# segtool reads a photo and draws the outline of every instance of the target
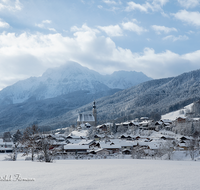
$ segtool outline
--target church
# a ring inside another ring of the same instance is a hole
[[[77,121],[77,127],[81,125],[82,124],[88,125],[96,127],[97,123],[97,111],[95,103],[95,102],[94,100],[93,105],[92,113],[79,113]]]

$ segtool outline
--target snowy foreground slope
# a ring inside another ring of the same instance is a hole
[[[200,165],[198,161],[175,161],[153,160],[116,159],[102,159],[100,160],[62,160],[51,163],[46,163],[26,161],[0,161],[0,177],[7,175],[11,175],[14,180],[14,174],[19,174],[23,178],[35,178],[35,181],[0,181],[0,189],[13,190],[45,190],[49,189],[54,190],[90,190],[96,189],[100,190],[104,189],[115,190],[129,189],[140,190],[146,189],[153,190],[196,190],[200,189],[199,177]]]

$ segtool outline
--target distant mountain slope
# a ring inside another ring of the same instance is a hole
[[[0,105],[5,105],[9,104],[22,103],[26,101],[33,100],[42,100],[55,97],[82,90],[87,90],[89,93],[94,94],[98,92],[107,91],[111,89],[124,89],[129,88],[135,85],[145,81],[152,80],[142,73],[134,72],[133,71],[129,72],[124,71],[116,72],[111,75],[102,75],[97,72],[82,66],[77,63],[73,62],[69,62],[65,65],[57,68],[48,69],[41,77],[32,77],[28,79],[18,82],[13,85],[6,88],[0,91]]]
[[[136,117],[144,116],[148,116],[154,112],[161,114],[161,115],[170,112],[177,110],[195,101],[200,99],[200,70],[196,70],[188,73],[185,73],[176,77],[154,80],[148,81],[131,88],[116,93],[108,97],[99,99],[96,102],[97,109],[98,113],[98,121],[105,121],[112,120],[117,118],[128,119],[132,119]],[[64,124],[75,122],[77,117],[77,112],[82,112],[86,111],[91,110],[91,103],[80,108],[75,111],[71,111],[61,116],[60,115],[59,123],[66,123]],[[58,121],[54,118],[48,121],[43,121],[43,125],[57,126]]]
[[[110,88],[126,89],[139,84],[143,82],[151,80],[152,79],[148,77],[141,72],[129,71],[130,72],[124,71],[117,71],[113,73],[113,74],[105,76],[105,84]]]
[[[82,106],[87,104],[95,99],[112,95],[117,92],[122,90],[122,89],[130,87],[136,84],[150,79],[142,73],[121,71],[123,72],[117,72],[112,75],[102,75],[94,71],[73,62],[68,63],[68,64],[58,68],[49,69],[40,77],[32,77],[26,80],[20,81],[0,91],[0,131],[22,128],[26,127],[34,123],[40,125],[50,125],[49,122],[51,119],[57,121],[56,127],[68,124],[68,121],[65,120],[63,125],[59,122],[61,116],[72,110],[75,110]]]

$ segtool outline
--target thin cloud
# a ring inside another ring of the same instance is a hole
[[[111,37],[116,36],[123,36],[123,31],[119,25],[111,25],[109,26],[98,26],[99,29],[105,32],[108,36],[113,36]]]
[[[57,32],[56,29],[52,28],[48,28],[50,31]]]
[[[127,3],[127,7],[126,7],[125,11],[130,11],[139,10],[139,11],[148,13],[149,11],[156,12],[154,11],[159,11],[163,12],[162,7],[169,1],[167,0],[149,0],[149,2],[146,1],[144,4],[138,4],[132,1]]]
[[[132,21],[134,22],[126,22],[124,23],[123,21],[122,26],[124,30],[127,30],[132,31],[138,33],[136,34],[140,34],[147,31],[147,30],[140,26],[139,27],[136,23],[138,22],[135,20]]]
[[[191,12],[184,10],[180,10],[180,11],[174,14],[172,14],[175,18],[182,21],[183,22],[185,22],[191,25],[200,26],[200,13],[198,12]]]
[[[47,24],[49,24],[53,21],[49,20],[43,20],[42,23]]]
[[[151,26],[154,31],[158,34],[161,34],[161,32],[168,33],[173,32],[177,32],[177,29],[173,27],[172,28],[164,26],[154,25]]]
[[[102,9],[104,7],[101,5],[96,6],[100,9]]]
[[[164,37],[163,40],[172,40],[173,42],[178,41],[188,40],[189,38],[185,35],[180,35],[177,37],[173,35],[171,35]]]
[[[127,3],[128,5],[125,10],[128,11],[138,10],[142,12],[148,12],[148,8],[147,4],[143,4],[143,5],[135,3],[136,2],[129,2]]]
[[[183,7],[188,9],[189,8],[193,8],[197,7],[200,3],[200,0],[178,0],[178,3]]]
[[[6,22],[5,22],[0,19],[0,28],[7,28],[11,26]]]
[[[112,0],[103,0],[103,2],[107,4],[111,4],[116,5],[118,3],[116,1]]]
[[[22,10],[22,6],[23,7],[19,0],[14,0],[16,1],[10,0],[2,0],[0,3],[0,10],[6,10],[11,11],[15,12],[13,11],[18,11]]]
[[[47,24],[51,24],[53,22],[50,20],[43,20],[41,23],[37,24],[34,25],[40,28],[46,28],[45,25]]]

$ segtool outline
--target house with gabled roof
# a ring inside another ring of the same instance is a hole
[[[3,139],[0,139],[0,153],[11,153],[13,150],[14,145],[13,142],[4,142]]]

